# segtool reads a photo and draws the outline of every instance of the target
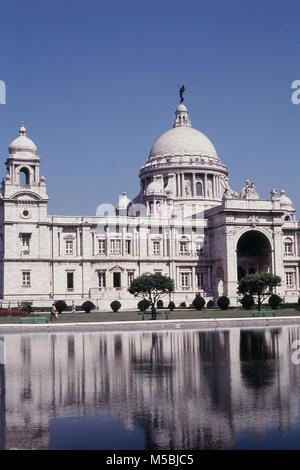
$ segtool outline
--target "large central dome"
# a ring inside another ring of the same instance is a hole
[[[152,147],[149,155],[149,159],[161,156],[183,155],[200,156],[209,156],[216,157],[217,155],[215,147],[209,139],[204,134],[197,130],[190,127],[174,127],[163,134],[159,137]]]
[[[184,104],[180,103],[176,109],[175,115],[175,119],[173,123],[173,128],[161,135],[156,141],[152,147],[149,156],[149,160],[155,159],[159,157],[184,156],[217,157],[216,150],[211,141],[201,132],[191,127],[191,123],[189,119],[188,110]]]

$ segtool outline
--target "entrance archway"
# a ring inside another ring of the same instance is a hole
[[[271,251],[271,246],[267,237],[261,232],[255,230],[251,230],[244,233],[239,239],[237,245],[237,266],[238,280],[239,280],[246,275],[258,272],[271,272],[272,268]]]

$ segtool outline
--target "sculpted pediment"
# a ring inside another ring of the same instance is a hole
[[[28,192],[22,192],[12,195],[10,199],[14,200],[23,201],[40,201],[41,199],[41,197],[34,193]]]

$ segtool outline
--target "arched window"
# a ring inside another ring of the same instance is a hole
[[[197,182],[196,185],[196,195],[198,196],[202,196],[203,194],[202,184],[201,182]]]
[[[22,185],[29,185],[30,183],[30,173],[28,168],[24,167],[25,168],[21,168],[19,172],[19,184]]]
[[[185,256],[183,255],[189,255],[190,251],[189,250],[189,242],[188,238],[184,237],[182,237],[179,242],[179,247],[178,245],[179,251],[179,255]]]

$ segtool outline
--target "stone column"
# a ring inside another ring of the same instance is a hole
[[[284,280],[283,257],[282,234],[282,229],[278,227],[274,229],[273,236],[272,262],[271,272],[276,275],[280,276],[283,282],[281,287],[276,287],[276,293],[279,295],[284,295]]]
[[[232,305],[235,305],[237,294],[237,287],[238,283],[237,278],[237,264],[236,241],[237,229],[234,227],[228,227],[225,231],[225,244],[224,246],[226,254],[226,261],[224,265],[224,294],[233,299]]]
[[[196,195],[196,181],[195,172],[193,172],[192,175],[192,191],[194,198]]]
[[[205,173],[204,176],[204,197],[207,197],[207,173]]]
[[[207,281],[207,285],[210,292],[212,289],[212,269],[209,265],[207,273],[208,278]]]
[[[195,275],[195,266],[192,266],[192,280],[191,284],[192,288],[192,292],[193,291],[197,290],[195,288],[195,280],[196,282]]]

